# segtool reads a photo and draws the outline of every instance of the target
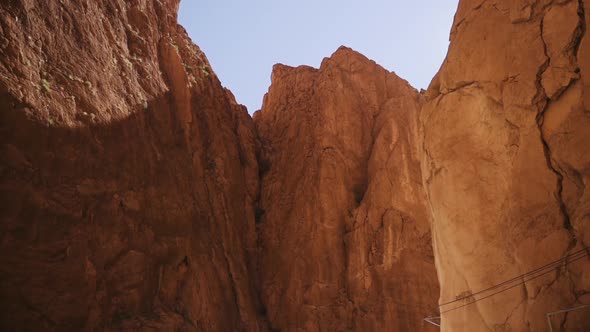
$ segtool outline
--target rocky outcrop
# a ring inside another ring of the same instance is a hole
[[[433,218],[432,232],[441,292],[442,331],[548,331],[546,312],[590,303],[590,263],[587,255],[576,260],[568,259],[532,279],[522,275],[500,288],[479,292],[566,256],[590,245],[590,199],[587,187],[590,180],[590,87],[588,83],[590,41],[586,33],[590,1],[508,1],[460,1],[451,36],[451,43],[447,58],[428,90],[427,101],[422,113],[424,143],[423,176]],[[587,311],[553,316],[553,330],[586,330],[590,325]]]
[[[261,296],[271,327],[280,330],[331,331],[424,331],[437,330],[422,321],[423,315],[436,304],[438,289],[432,254],[426,196],[421,186],[419,135],[418,124],[421,96],[408,83],[352,50],[342,47],[330,58],[324,60],[319,69],[304,66],[295,68],[277,64],[273,69],[272,83],[261,110],[253,116],[263,148],[260,157],[261,179],[261,195],[257,213],[261,257],[259,262]]]
[[[461,0],[452,30],[448,57],[426,93],[420,94],[400,78],[345,46],[322,62],[321,68],[274,66],[271,88],[253,121],[229,91],[223,88],[204,55],[177,23],[178,0],[140,0],[70,1],[13,0],[0,3],[0,330],[101,331],[117,330],[298,331],[437,331],[422,320],[426,314],[441,315],[442,331],[548,331],[546,312],[590,303],[590,258],[581,248],[590,246],[590,91],[590,38],[586,32],[590,16],[590,0]],[[590,326],[587,310],[551,316],[553,330],[586,331]]]
[[[259,194],[253,123],[244,109],[222,88],[205,57],[176,22],[177,0],[99,1],[59,1],[15,0],[0,3],[0,330],[206,330],[211,331],[264,330],[254,279],[255,256],[248,255],[256,246],[253,202]]]
[[[435,305],[438,291],[433,262],[425,194],[420,185],[418,118],[422,97],[405,82],[352,50],[342,48],[319,69],[275,67],[272,89],[255,123],[220,83],[203,54],[176,23],[177,1],[146,0],[129,2],[112,0],[102,2],[11,1],[0,5],[0,136],[1,140],[0,197],[0,329],[5,330],[267,330],[266,313],[272,328],[315,330],[323,329],[390,330],[427,330],[421,319],[429,305]],[[258,135],[265,142],[262,152],[258,147]]]

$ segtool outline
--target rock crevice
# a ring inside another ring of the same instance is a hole
[[[437,331],[422,320],[439,302],[443,331],[546,331],[546,312],[589,302],[588,259],[578,257],[533,280],[518,280],[502,291],[489,295],[496,285],[578,250],[590,242],[590,97],[590,40],[586,33],[590,4],[587,0],[506,0],[460,0],[447,57],[428,90],[420,94],[405,81],[350,48],[341,47],[318,68],[274,65],[271,86],[260,111],[252,117],[219,82],[206,57],[177,23],[178,0],[143,0],[67,1],[13,0],[0,3],[0,284],[0,330],[47,330],[348,331]],[[554,319],[562,330],[588,328],[589,318],[571,313]]]

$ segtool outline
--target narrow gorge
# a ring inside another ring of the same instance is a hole
[[[317,67],[274,65],[271,84],[261,109],[251,115],[221,83],[205,55],[177,22],[179,0],[59,0],[9,0],[0,2],[0,331],[464,331],[590,331],[590,194],[585,185],[590,182],[590,38],[585,34],[590,17],[590,0],[460,0],[451,32],[447,57],[427,90],[417,91],[408,82],[352,49],[342,46]],[[569,307],[581,310],[546,315]]]

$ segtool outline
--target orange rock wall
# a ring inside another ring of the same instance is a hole
[[[263,107],[252,119],[220,83],[204,55],[177,23],[178,0],[90,1],[11,0],[0,3],[0,330],[16,330],[345,331],[438,331],[422,320],[427,315],[442,311],[442,331],[548,331],[546,312],[590,303],[590,260],[586,257],[473,304],[470,295],[590,245],[590,199],[586,186],[590,179],[590,39],[586,33],[590,12],[590,0],[460,0],[447,57],[426,93],[418,93],[408,83],[349,48],[342,47],[318,68],[276,65]],[[554,331],[586,331],[590,326],[587,311],[553,317]]]
[[[586,188],[590,177],[590,113],[588,103],[588,39],[586,31],[590,9],[588,1],[464,1],[460,2],[451,34],[451,43],[447,58],[430,86],[422,113],[424,142],[423,175],[433,216],[432,234],[443,303],[473,293],[532,270],[589,245],[589,222],[590,202]],[[455,310],[464,300],[441,308],[443,331],[548,331],[545,313],[590,302],[590,261],[585,258],[485,300]],[[553,325],[556,330],[561,326],[566,330],[583,330],[590,327],[588,311],[556,316]]]
[[[0,8],[0,331],[35,330],[205,330],[210,331],[263,330],[265,326],[254,281],[254,256],[247,255],[256,247],[253,202],[258,195],[254,126],[249,116],[221,86],[202,52],[194,45],[176,21],[177,1],[48,1],[2,1]]]
[[[420,150],[418,128],[421,97],[408,83],[352,50],[342,47],[330,58],[324,60],[320,68],[275,66],[272,75],[272,83],[261,110],[254,117],[262,145],[261,166],[265,168],[262,177],[259,223],[261,294],[272,327],[280,330],[331,331],[354,330],[365,331],[435,331],[434,327],[423,322],[422,318],[436,302],[438,289],[432,254],[429,226],[430,222],[425,193],[422,188],[419,158]]]

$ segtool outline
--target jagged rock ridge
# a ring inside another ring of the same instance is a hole
[[[418,124],[421,96],[408,83],[353,50],[342,47],[316,69],[304,66],[295,68],[277,64],[273,70],[271,87],[264,99],[262,110],[253,115],[262,145],[261,158],[268,168],[262,177],[259,226],[261,285],[261,293],[272,327],[282,330],[352,330],[429,331],[435,329],[422,321],[423,316],[436,304],[438,289],[432,253],[426,197],[421,185],[419,137]]]
[[[275,66],[270,90],[254,122],[220,83],[205,57],[176,22],[178,0],[79,1],[10,0],[0,6],[0,330],[274,330],[437,330],[422,321],[423,315],[436,312],[438,289],[433,260],[441,287],[439,303],[461,300],[442,306],[442,331],[547,331],[546,312],[590,302],[589,262],[586,255],[539,278],[470,305],[472,294],[588,246],[590,201],[586,187],[590,174],[590,54],[590,40],[586,33],[590,9],[589,0],[461,0],[453,27],[448,57],[426,93],[421,95],[401,79],[350,49],[341,48],[319,68]],[[584,331],[590,326],[587,311],[555,316],[554,329]]]

